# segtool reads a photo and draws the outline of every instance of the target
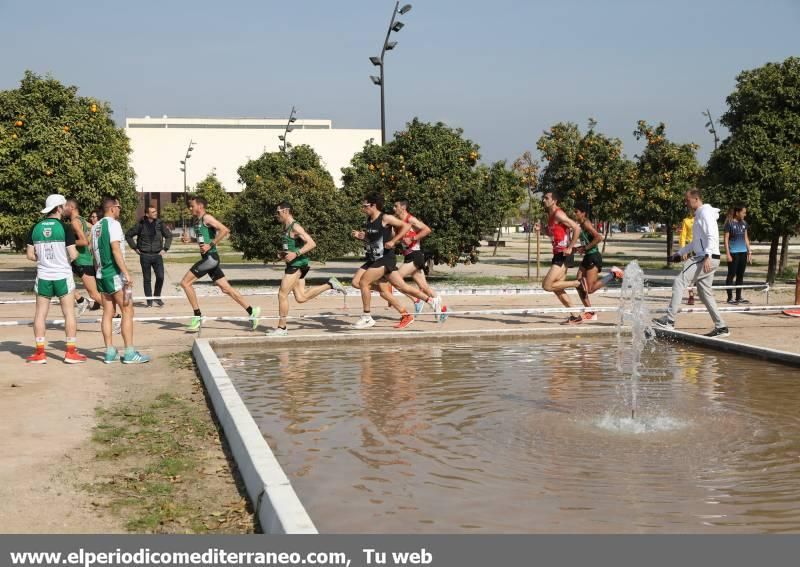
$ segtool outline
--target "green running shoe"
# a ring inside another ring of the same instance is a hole
[[[193,316],[191,320],[187,326],[187,331],[195,331],[199,330],[202,324],[202,316]]]
[[[332,277],[328,280],[328,284],[331,285],[332,289],[346,296],[347,295],[347,291],[338,279],[334,277]]]
[[[252,308],[252,312],[250,318],[252,325],[252,330],[256,330],[259,324],[259,319],[261,311],[260,307],[257,306]]]
[[[119,360],[119,353],[115,347],[109,347],[106,351],[103,362],[107,364],[111,364]]]
[[[135,364],[146,363],[150,361],[150,357],[142,354],[135,350],[131,352],[126,352],[122,360],[122,364]]]

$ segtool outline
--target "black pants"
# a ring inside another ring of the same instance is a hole
[[[155,286],[155,296],[161,296],[162,288],[164,280],[164,270],[163,257],[158,254],[140,254],[140,264],[142,269],[144,290],[146,296],[153,297],[151,286],[151,266],[155,274],[156,279]],[[152,300],[148,300],[147,304],[152,306]]]
[[[728,263],[728,269],[726,281],[727,286],[733,285],[734,279],[735,276],[735,285],[739,286],[742,285],[747,263],[747,252],[731,253],[733,259],[732,262]],[[741,300],[742,296],[742,289],[739,288],[735,290],[736,292],[736,300]],[[727,299],[731,301],[733,294],[733,290],[729,289],[727,291]]]

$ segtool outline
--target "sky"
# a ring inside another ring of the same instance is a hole
[[[704,162],[714,145],[701,113],[708,108],[716,119],[723,113],[739,72],[800,54],[800,0],[704,0],[508,1],[411,0],[414,9],[401,18],[406,27],[391,36],[399,45],[386,56],[387,136],[415,117],[459,127],[481,147],[482,161],[513,160],[527,150],[533,150],[543,131],[559,121],[577,122],[583,130],[590,117],[598,121],[598,131],[621,139],[630,158],[643,147],[632,135],[638,119],[665,123],[670,140],[700,144],[699,159]],[[215,1],[139,0],[131,2],[0,0],[0,90],[17,87],[26,68],[78,86],[80,94],[108,101],[120,126],[126,117],[160,116],[189,117],[286,117],[294,105],[300,118],[327,118],[340,128],[380,128],[380,92],[368,78],[377,71],[368,58],[379,53],[395,3],[388,0],[301,0]]]

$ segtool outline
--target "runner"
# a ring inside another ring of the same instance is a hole
[[[683,267],[680,274],[674,279],[671,302],[667,309],[667,315],[653,320],[654,326],[668,330],[674,329],[675,318],[680,309],[684,289],[691,285],[696,286],[701,301],[706,307],[715,325],[714,330],[704,335],[712,338],[729,336],[730,332],[719,313],[712,289],[714,274],[720,263],[719,230],[717,223],[720,211],[708,204],[703,204],[701,190],[694,188],[686,192],[685,197],[686,204],[695,212],[692,241],[673,256],[674,261],[683,260]],[[695,257],[689,257],[689,253],[694,253]]]
[[[74,283],[70,264],[78,255],[75,243],[75,235],[61,222],[66,200],[62,195],[54,194],[47,197],[45,208],[40,212],[48,216],[33,227],[28,237],[26,249],[27,259],[37,262],[37,275],[34,287],[36,299],[34,325],[35,353],[25,359],[30,364],[44,364],[48,361],[45,353],[46,343],[46,320],[52,298],[59,298],[65,323],[66,343],[65,363],[73,364],[86,362],[86,357],[78,352],[76,348],[77,325],[74,304]]]
[[[576,288],[580,285],[579,281],[565,281],[567,270],[574,265],[574,258],[573,251],[576,246],[580,236],[580,227],[558,207],[558,196],[551,191],[547,191],[542,198],[542,202],[548,214],[547,232],[552,239],[553,255],[550,268],[543,281],[542,286],[545,291],[552,291],[565,307],[571,309],[572,305],[565,290],[569,288]],[[582,323],[584,317],[576,312],[572,312],[567,320],[561,323],[573,325]]]
[[[602,269],[602,256],[597,246],[603,241],[603,237],[595,228],[589,219],[590,208],[587,202],[578,202],[575,207],[575,213],[580,229],[580,245],[577,251],[583,255],[576,279],[580,282],[577,291],[585,307],[591,307],[589,295],[604,287],[615,279],[622,279],[624,273],[619,267],[614,266],[610,269],[610,273],[601,278],[599,274]],[[585,311],[582,316],[584,320],[591,321],[597,320],[596,312]]]
[[[201,255],[201,260],[194,264],[186,274],[180,283],[194,311],[194,315],[188,326],[188,330],[195,331],[199,329],[202,323],[202,315],[193,285],[196,280],[206,275],[227,295],[246,310],[250,318],[251,325],[253,330],[257,329],[261,308],[250,306],[241,294],[231,286],[220,266],[220,260],[216,246],[230,233],[229,229],[218,220],[206,212],[207,202],[205,198],[197,196],[191,199],[191,209],[194,216],[194,230]],[[188,243],[188,236],[184,234],[183,241]]]
[[[113,196],[106,196],[103,200],[104,217],[93,226],[91,232],[91,242],[96,268],[97,288],[102,293],[103,311],[101,328],[106,350],[104,362],[110,364],[120,359],[117,349],[113,345],[112,320],[118,307],[121,313],[121,332],[125,348],[121,361],[126,364],[148,363],[151,358],[138,352],[133,345],[133,323],[134,311],[132,299],[132,288],[133,282],[124,259],[123,246],[124,236],[121,225],[118,221],[121,209],[118,199]]]
[[[394,211],[396,216],[411,227],[402,239],[401,244],[405,262],[397,269],[403,280],[410,276],[417,285],[423,292],[432,297],[437,297],[435,290],[429,286],[425,276],[424,268],[425,264],[425,257],[420,245],[421,241],[431,233],[431,228],[408,212],[408,201],[404,199],[398,199],[394,204]],[[422,313],[424,303],[418,298],[413,298],[415,314]],[[445,306],[437,319],[442,322],[447,318]]]
[[[92,311],[102,309],[102,298],[97,288],[92,251],[89,241],[90,233],[90,226],[80,213],[77,201],[73,198],[68,198],[64,207],[64,215],[74,234],[78,256],[71,265],[73,273],[80,278],[88,295],[92,301],[90,307],[90,301],[80,295],[79,290],[75,289],[76,307],[76,313],[79,318],[89,307]]]
[[[679,248],[682,248],[692,241],[692,232],[694,221],[693,213],[690,212],[688,216],[683,219],[681,229],[679,240]],[[689,288],[689,296],[687,304],[691,306],[695,304],[694,293],[694,288]]]
[[[283,225],[282,250],[281,257],[286,266],[278,294],[279,310],[279,319],[277,328],[268,330],[266,334],[272,337],[283,337],[288,335],[286,321],[289,311],[289,292],[293,293],[295,300],[299,303],[304,303],[331,289],[346,295],[344,287],[335,277],[331,277],[328,282],[308,290],[305,287],[305,278],[310,268],[307,254],[316,247],[315,241],[293,217],[291,205],[285,201],[278,205],[275,215],[279,222]]]
[[[407,295],[418,298],[431,304],[437,316],[442,312],[441,298],[431,296],[406,284],[397,272],[395,253],[394,249],[397,244],[406,234],[411,227],[396,217],[382,212],[384,201],[383,196],[376,193],[369,194],[362,204],[362,209],[367,217],[364,231],[352,231],[353,237],[365,241],[366,261],[357,271],[353,279],[354,287],[359,287],[361,291],[363,313],[361,317],[353,326],[357,329],[364,329],[374,326],[375,322],[370,313],[372,285],[384,278],[397,289]],[[404,328],[413,323],[414,319],[404,308],[400,306],[401,320],[397,327]]]

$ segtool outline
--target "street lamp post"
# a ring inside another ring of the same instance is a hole
[[[295,116],[296,112],[294,105],[291,110],[289,118],[287,122],[284,134],[279,136],[279,140],[283,143],[279,147],[280,151],[284,153],[288,151],[291,147],[287,140],[288,133],[294,129],[290,125],[297,121]]]
[[[188,207],[187,192],[188,187],[187,182],[187,162],[191,157],[191,153],[193,150],[196,143],[190,140],[184,159],[180,161],[180,169],[183,173],[183,185],[184,205],[181,209],[182,236],[186,238],[186,229],[184,211]]]
[[[370,57],[370,60],[373,65],[380,67],[380,77],[370,76],[370,78],[374,84],[380,87],[381,97],[381,140],[383,146],[386,142],[385,109],[385,86],[384,63],[385,52],[396,48],[397,42],[389,42],[391,32],[399,32],[405,25],[401,22],[396,20],[398,15],[404,15],[412,9],[411,4],[406,4],[401,8],[398,0],[395,6],[390,22],[380,56],[378,57]]]

